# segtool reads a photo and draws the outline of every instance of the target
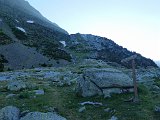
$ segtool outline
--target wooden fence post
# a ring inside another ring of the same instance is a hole
[[[134,97],[133,102],[139,102],[138,95],[137,84],[136,77],[135,64],[135,60],[133,58],[132,63],[132,75],[134,88]]]
[[[137,87],[136,74],[135,65],[136,67],[135,63],[135,59],[137,56],[138,55],[133,55],[133,56],[126,58],[120,61],[124,63],[130,61],[132,61],[132,75],[133,81],[134,91],[134,95],[133,102],[139,102],[138,93]]]

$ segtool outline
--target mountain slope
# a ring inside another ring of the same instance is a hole
[[[30,5],[27,1],[21,0],[0,0],[0,8],[1,8],[0,12],[6,15],[7,13],[9,16],[13,16],[11,17],[16,18],[16,20],[24,18],[23,19],[31,18],[32,20],[36,19],[36,21],[38,17],[39,20],[35,22],[38,22],[40,24],[42,24],[47,27],[52,28],[58,31],[62,32],[66,34],[68,34],[65,30],[61,28],[55,23],[50,22],[50,21],[41,15],[36,9],[31,6]]]
[[[47,64],[50,66],[58,66],[68,62],[89,58],[95,59],[99,59],[104,61],[109,62],[113,65],[121,65],[130,68],[132,64],[128,63],[121,63],[121,60],[132,55],[137,54],[137,58],[136,60],[137,66],[142,67],[146,67],[150,66],[157,67],[157,65],[151,60],[144,57],[137,53],[131,52],[124,48],[118,45],[111,40],[102,37],[86,34],[74,34],[70,35],[56,24],[51,22],[44,17],[35,9],[31,6],[24,0],[0,0],[0,60],[0,68],[4,68],[6,67],[12,69],[18,69],[27,68],[38,67],[42,65],[46,66]]]
[[[27,2],[23,0],[0,0],[0,40],[1,38],[0,47],[0,53],[5,57],[3,58],[9,59],[7,65],[11,68],[20,69],[25,68],[29,68],[32,66],[38,66],[34,64],[36,60],[37,62],[36,64],[49,64],[51,63],[47,61],[53,60],[52,64],[56,65],[55,64],[57,60],[64,60],[71,61],[71,57],[69,53],[67,53],[61,41],[67,41],[69,40],[69,36],[67,32],[54,23],[51,22],[44,17]],[[22,64],[22,63],[26,63],[25,60],[26,59],[30,60],[29,65]],[[19,58],[21,55],[26,57],[20,61],[19,62]],[[17,63],[11,61],[11,58],[14,58],[14,61],[17,61]],[[26,56],[30,54],[34,58],[33,60],[30,56]],[[21,67],[16,67],[17,64],[20,64]],[[29,51],[26,49],[26,45],[28,47]],[[15,47],[11,47],[12,49],[9,48],[9,46],[13,46]],[[4,49],[8,50],[7,53]],[[13,53],[17,55],[12,55]]]
[[[150,66],[157,67],[157,65],[150,59],[148,59],[144,57],[137,53],[129,51],[121,46],[120,46],[113,41],[103,37],[91,35],[89,34],[81,34],[77,33],[79,34],[72,34],[71,36],[71,40],[69,48],[72,51],[74,51],[74,53],[77,57],[78,59],[83,58],[90,58],[103,60],[107,62],[114,62],[126,67],[131,68],[131,62],[126,63],[122,63],[121,60],[125,58],[129,57],[136,54],[138,57],[136,58],[136,62],[137,66],[142,67],[146,67]]]

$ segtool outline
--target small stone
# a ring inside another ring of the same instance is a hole
[[[84,107],[82,107],[78,110],[80,113],[86,110],[86,109],[85,105]]]
[[[154,91],[158,91],[159,93],[160,89],[157,85],[153,85],[152,88]]]
[[[159,106],[155,106],[154,112],[155,111],[156,112],[160,112],[160,107]]]
[[[118,118],[114,116],[113,116],[108,120],[118,120]]]
[[[26,111],[22,111],[20,115],[20,117],[24,117],[25,115],[29,113],[29,110],[24,110]]]
[[[45,109],[49,112],[58,113],[58,108],[54,107],[52,107],[44,106],[44,110]]]
[[[104,109],[105,112],[109,112],[110,110],[110,108],[108,108]]]
[[[38,95],[44,95],[44,90],[43,89],[41,90],[34,90],[35,94]]]
[[[10,94],[6,96],[6,99],[16,96],[16,94]]]

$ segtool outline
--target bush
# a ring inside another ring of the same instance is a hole
[[[25,99],[30,97],[29,93],[25,91],[26,92],[20,93],[18,97],[21,99]]]

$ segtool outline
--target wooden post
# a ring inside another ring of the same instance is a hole
[[[132,56],[131,56],[120,61],[124,63],[130,61],[132,61],[132,75],[133,81],[134,91],[134,95],[133,102],[139,102],[138,95],[137,84],[136,77],[135,64],[135,59],[137,56],[138,55],[134,55]]]
[[[133,79],[134,91],[134,97],[133,102],[139,102],[138,95],[137,84],[136,77],[135,64],[135,60],[133,58],[132,63],[132,75]]]

